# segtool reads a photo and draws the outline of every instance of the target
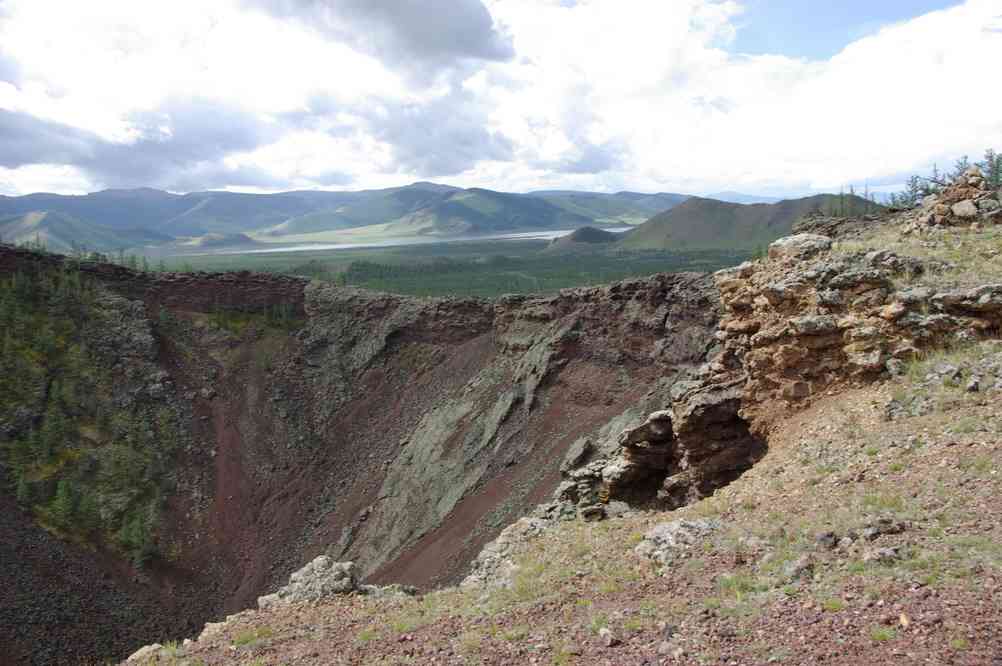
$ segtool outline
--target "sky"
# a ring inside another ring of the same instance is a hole
[[[937,1],[673,0],[135,0],[0,0],[0,195],[42,191],[73,194],[108,188],[153,187],[179,192],[213,189],[256,191],[387,188],[419,180],[511,191],[542,189],[625,190],[700,193],[730,190],[777,196],[836,190],[847,185],[892,190],[908,175],[1002,143],[1002,88],[994,83],[1002,56],[1002,4],[997,0]]]

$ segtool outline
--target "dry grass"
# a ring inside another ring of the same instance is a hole
[[[928,286],[938,288],[961,288],[1002,281],[1002,225],[994,225],[977,232],[964,228],[944,228],[935,237],[903,236],[897,226],[882,226],[864,237],[836,242],[834,251],[845,254],[884,249],[890,250],[900,255],[948,263],[953,267],[938,273],[931,272],[908,283],[912,286]]]

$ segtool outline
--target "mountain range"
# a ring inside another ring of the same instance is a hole
[[[550,190],[509,194],[480,188],[463,189],[424,181],[401,187],[348,192],[296,191],[273,194],[206,192],[175,194],[154,189],[108,190],[77,196],[42,194],[0,198],[0,240],[17,243],[40,240],[52,251],[67,252],[76,246],[99,251],[175,251],[179,253],[284,243],[365,242],[390,238],[463,238],[502,233],[632,225],[636,231],[609,241],[627,249],[660,249],[676,247],[755,247],[788,232],[797,218],[813,210],[831,210],[838,197],[829,194],[773,203],[736,203],[673,193],[609,193]],[[733,199],[757,200],[750,195],[721,193]]]
[[[606,193],[551,191],[522,194],[506,193],[477,188],[465,189],[420,181],[404,187],[349,192],[297,191],[273,194],[253,194],[226,192],[199,192],[180,195],[153,189],[109,190],[83,195],[34,194],[17,197],[0,197],[0,238],[13,243],[38,239],[59,252],[78,244],[103,251],[160,244],[210,235],[248,234],[260,242],[324,240],[327,235],[348,230],[364,230],[377,235],[402,236],[428,235],[441,236],[474,235],[498,232],[564,229],[590,225],[636,224],[687,199],[681,194]]]

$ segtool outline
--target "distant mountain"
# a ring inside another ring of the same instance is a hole
[[[329,198],[318,197],[316,201],[322,208],[289,219],[267,230],[267,234],[273,236],[296,235],[355,228],[392,222],[410,214],[443,201],[462,189],[431,183],[420,182],[404,187],[367,191],[339,193],[337,197]]]
[[[443,236],[472,235],[503,231],[566,229],[594,223],[594,218],[568,210],[538,196],[497,192],[484,189],[475,188],[450,193],[443,198],[403,217],[386,228],[390,235],[439,235]]]
[[[570,191],[536,191],[529,194],[542,198],[568,211],[606,223],[616,223],[639,224],[653,215],[667,210],[690,198],[686,195],[667,193],[648,194],[629,192],[619,192],[614,194]]]
[[[68,251],[75,245],[103,251],[158,245],[179,250],[237,248],[256,243],[331,241],[358,242],[405,236],[459,237],[497,233],[635,224],[639,227],[627,237],[617,237],[616,244],[623,247],[755,247],[788,232],[794,220],[811,210],[830,209],[838,196],[824,195],[769,204],[747,205],[669,193],[648,194],[631,192],[605,193],[549,190],[518,195],[478,188],[466,189],[419,181],[403,187],[349,192],[299,191],[270,194],[199,192],[180,195],[151,189],[107,190],[83,196],[44,194],[0,198],[0,234],[6,240],[21,242],[38,238],[54,251]]]
[[[832,213],[845,203],[854,206],[859,212],[880,208],[859,197],[846,197],[843,202],[838,195],[825,194],[806,198],[782,201],[774,204],[739,204],[694,197],[666,212],[653,217],[616,244],[621,247],[632,249],[674,249],[678,248],[753,249],[766,245],[776,239],[790,233],[794,222],[812,212]]]
[[[137,237],[144,244],[151,239],[237,238],[236,234],[249,234],[261,241],[275,242],[354,230],[374,236],[411,234],[447,236],[517,230],[562,229],[591,225],[636,224],[685,200],[684,194],[605,193],[550,191],[525,194],[511,194],[476,188],[467,190],[429,182],[417,182],[403,187],[349,192],[296,191],[273,194],[255,194],[224,192],[197,192],[181,195],[151,189],[107,190],[77,197],[43,193],[17,197],[0,197],[0,217],[19,218],[30,213],[45,212],[74,219],[75,233],[67,226],[52,238],[61,247],[70,241],[106,248],[137,240],[135,230],[148,230]],[[108,229],[119,233],[119,241],[107,238]]]
[[[782,198],[760,196],[731,191],[726,191],[717,193],[707,194],[704,198],[722,201],[731,203],[748,204],[764,203],[768,204],[781,202]]]
[[[0,215],[0,241],[18,244],[40,241],[50,250],[67,254],[77,248],[105,252],[148,245],[158,245],[172,240],[170,236],[146,229],[116,229],[82,222],[64,213],[48,211],[33,211],[22,214]]]

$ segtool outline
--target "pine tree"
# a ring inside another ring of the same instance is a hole
[[[952,178],[955,180],[964,174],[970,166],[969,156],[965,155],[955,162]]]
[[[1002,187],[1002,156],[992,149],[987,149],[983,161],[977,164],[982,171],[988,183],[993,190]]]
[[[18,480],[16,490],[16,498],[19,503],[26,506],[30,504],[32,499],[31,488],[30,484],[27,479],[27,474],[23,471],[21,471],[18,476]]]
[[[74,505],[72,489],[70,483],[67,479],[63,479],[58,482],[56,495],[53,501],[52,512],[55,519],[64,527],[71,525],[74,512]]]
[[[96,497],[93,492],[84,492],[80,500],[77,510],[79,526],[85,531],[94,531],[100,527],[100,513]]]

